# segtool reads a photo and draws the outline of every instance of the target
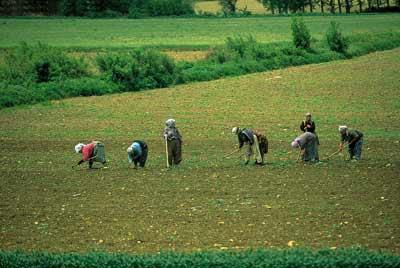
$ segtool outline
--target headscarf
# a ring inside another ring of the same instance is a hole
[[[297,139],[295,139],[291,144],[292,148],[294,148],[294,149],[299,147],[299,143]]]
[[[238,134],[240,130],[240,128],[238,127],[233,127],[232,130],[232,134]]]
[[[340,133],[345,133],[348,129],[348,127],[343,125],[344,126],[339,126],[338,130],[339,130]]]
[[[170,128],[174,128],[175,126],[176,121],[173,119],[168,119],[165,123],[166,126]]]
[[[82,149],[84,146],[84,144],[82,143],[78,143],[75,147],[75,151],[76,153],[80,153]]]

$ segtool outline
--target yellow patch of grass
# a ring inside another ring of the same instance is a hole
[[[266,10],[261,3],[260,3],[256,0],[238,0],[237,3],[237,8],[240,9],[245,9],[247,6],[247,11],[249,11],[253,13],[254,14],[265,14]],[[221,10],[221,6],[220,6],[218,1],[198,1],[200,2],[196,2],[195,9],[197,11],[216,13]]]

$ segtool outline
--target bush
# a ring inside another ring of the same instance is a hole
[[[133,19],[137,19],[141,18],[145,16],[144,10],[136,7],[135,6],[131,6],[129,10],[128,17],[128,18]]]
[[[254,47],[257,42],[252,36],[248,36],[247,38],[244,38],[240,36],[236,37],[228,37],[226,43],[227,48],[231,50],[237,52],[240,57],[244,57],[246,51]]]
[[[175,16],[183,15],[187,15],[194,14],[194,4],[193,0],[148,0],[145,6],[145,13],[151,16],[168,16],[177,15]]]
[[[345,53],[348,47],[348,40],[344,37],[343,36],[339,28],[339,24],[333,21],[331,21],[330,26],[326,34],[326,37],[330,50],[341,53]]]
[[[118,85],[110,82],[101,80],[97,78],[81,78],[77,79],[68,79],[64,81],[51,82],[47,83],[20,85],[13,85],[4,83],[0,83],[0,108],[10,107],[25,104],[31,104],[51,100],[61,99],[69,97],[86,96],[101,95],[118,92],[120,91]]]
[[[220,4],[222,8],[222,12],[225,14],[232,14],[236,13],[236,8],[237,0],[219,0],[219,4]]]
[[[392,49],[400,46],[400,33],[394,32],[387,32],[389,33],[369,34],[362,34],[354,35],[349,37],[349,42],[350,44],[347,53],[349,57],[360,56],[371,52]]]
[[[96,58],[97,63],[100,69],[108,79],[122,86],[123,89],[127,91],[135,91],[143,89],[166,87],[175,83],[178,76],[178,71],[173,60],[166,55],[154,50],[136,50],[131,53],[125,54],[112,54],[100,56]]]
[[[121,17],[122,15],[120,12],[108,9],[104,11],[90,11],[86,14],[91,18],[114,18]]]
[[[68,56],[62,51],[40,43],[35,46],[30,46],[23,42],[18,48],[7,53],[4,59],[3,66],[0,67],[0,79],[4,80],[11,84],[25,84],[31,82],[42,82],[55,81],[70,78],[77,78],[87,75],[87,67],[83,60],[83,59],[78,60]]]
[[[310,47],[311,40],[311,36],[308,29],[305,24],[302,18],[298,19],[293,17],[291,25],[293,40],[295,47],[305,49],[309,49]]]

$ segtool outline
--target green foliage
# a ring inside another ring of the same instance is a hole
[[[79,60],[69,57],[62,51],[40,43],[35,46],[30,46],[23,42],[19,47],[14,50],[7,53],[2,64],[0,67],[0,79],[12,84],[23,84],[31,82],[44,82],[60,80],[68,78],[77,78],[87,75],[87,67],[83,60]]]
[[[27,267],[31,268],[62,267],[117,267],[121,268],[128,267],[173,267],[177,268],[190,267],[228,267],[232,268],[241,267],[272,267],[276,268],[285,267],[340,267],[344,268],[361,267],[398,267],[400,264],[400,257],[388,254],[372,252],[360,249],[321,250],[316,252],[302,249],[296,249],[292,250],[265,250],[216,252],[186,253],[164,253],[153,255],[137,255],[98,253],[80,254],[76,253],[60,254],[56,254],[41,252],[30,253],[19,251],[10,252],[0,251],[0,266],[12,268],[14,267],[23,268]]]
[[[339,27],[339,24],[333,21],[331,21],[330,26],[327,31],[326,36],[327,42],[331,50],[337,52],[341,53],[345,53],[348,47],[348,41],[342,34]]]
[[[97,57],[96,60],[101,72],[112,81],[122,86],[127,91],[134,91],[144,89],[166,87],[175,83],[178,74],[174,61],[166,55],[154,50],[137,50],[126,54],[116,54],[102,55]]]
[[[63,81],[35,84],[23,85],[13,85],[4,83],[0,83],[0,108],[10,107],[25,104],[31,104],[51,100],[61,99],[69,97],[86,96],[101,95],[118,92],[119,88],[116,84],[98,79],[99,78],[81,78],[77,79],[68,79]]]
[[[293,18],[292,21],[291,25],[293,41],[294,44],[297,48],[308,49],[310,48],[311,39],[311,35],[302,18]]]
[[[226,43],[227,48],[235,52],[241,57],[243,57],[246,51],[246,50],[250,49],[255,46],[257,42],[252,36],[248,36],[247,38],[244,38],[240,36],[236,36],[238,37],[228,37]]]
[[[61,14],[65,16],[85,16],[88,14],[89,8],[89,1],[85,0],[63,0],[61,3]]]
[[[145,13],[149,15],[150,16],[168,16],[175,15],[177,16],[181,15],[194,14],[194,2],[191,0],[148,0],[145,6]]]
[[[359,56],[376,51],[380,51],[395,48],[400,46],[400,34],[395,32],[385,32],[387,33],[371,34],[367,33],[349,36],[349,44],[350,42],[349,48],[347,54],[351,57]]]
[[[101,17],[109,18],[120,17],[127,14],[129,18],[138,18],[144,16],[170,16],[174,15],[177,16],[181,15],[194,14],[194,4],[193,0],[149,0],[145,1],[141,0],[115,0],[111,1],[97,0],[63,0],[61,4],[61,11],[64,16],[86,16],[94,18],[103,18]]]
[[[236,8],[237,0],[219,0],[219,4],[220,4],[222,8],[222,12],[225,14],[232,14],[236,13]]]
[[[56,99],[74,96],[80,96],[99,95],[123,91],[134,91],[146,89],[167,87],[176,84],[198,81],[207,81],[224,77],[271,70],[293,66],[323,62],[363,55],[375,51],[389,49],[400,46],[400,34],[391,32],[381,34],[369,35],[365,34],[350,36],[349,40],[350,44],[347,52],[343,54],[323,47],[324,42],[316,43],[316,48],[306,50],[298,48],[287,42],[265,44],[257,42],[253,36],[244,37],[240,36],[227,38],[225,46],[215,48],[206,59],[194,62],[181,62],[177,64],[165,54],[152,50],[139,49],[129,53],[108,53],[98,56],[96,60],[101,74],[105,81],[98,78],[82,78],[87,75],[86,65],[81,61],[68,57],[58,50],[44,45],[30,46],[24,44],[14,51],[9,52],[5,58],[5,64],[0,65],[1,93],[0,108],[29,103],[34,103],[51,99]]]

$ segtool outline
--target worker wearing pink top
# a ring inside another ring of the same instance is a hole
[[[77,144],[75,147],[76,154],[77,153],[82,153],[82,159],[76,164],[78,165],[82,164],[84,162],[88,161],[89,163],[89,168],[93,168],[92,167],[94,160],[93,161],[94,153],[94,147],[96,146],[96,142],[92,142],[92,143],[86,145],[82,143]]]

